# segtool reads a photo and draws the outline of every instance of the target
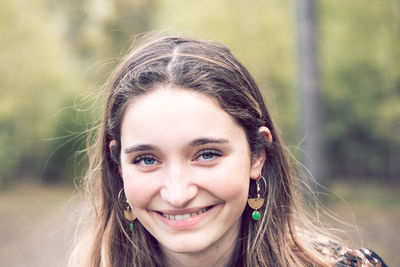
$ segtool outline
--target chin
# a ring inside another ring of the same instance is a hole
[[[163,243],[163,247],[175,253],[184,254],[194,254],[199,253],[205,250],[211,246],[211,244],[206,244],[203,242],[190,242],[190,238],[189,240],[185,240],[185,242],[173,241],[172,242],[176,242],[173,244],[171,244],[171,241],[167,245]]]

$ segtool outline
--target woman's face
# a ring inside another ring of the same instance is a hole
[[[240,218],[246,204],[250,178],[256,179],[260,174],[264,158],[260,156],[252,161],[245,133],[229,114],[219,107],[218,103],[212,98],[191,90],[160,87],[150,93],[136,98],[127,108],[123,119],[121,131],[121,173],[127,198],[140,223],[159,241],[163,250],[179,253],[196,253],[211,248],[217,248],[229,243],[233,245],[239,232]]]

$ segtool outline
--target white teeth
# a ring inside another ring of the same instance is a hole
[[[200,210],[195,212],[183,214],[175,215],[173,215],[162,213],[163,217],[164,217],[170,220],[177,220],[177,221],[181,220],[185,220],[190,218],[190,217],[198,215],[207,211],[207,208],[204,208]]]

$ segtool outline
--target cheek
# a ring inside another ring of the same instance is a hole
[[[233,165],[228,165],[223,168],[216,170],[212,175],[209,180],[209,186],[208,186],[213,193],[220,198],[228,201],[233,200],[240,200],[247,199],[248,192],[249,188],[250,179],[249,174],[249,169],[241,167],[242,168],[234,167],[239,165],[231,164]]]
[[[242,201],[243,199],[247,199],[248,191],[249,184],[248,184],[247,180],[241,179],[242,180],[236,179],[232,177],[227,177],[227,179],[223,179],[223,181],[219,182],[213,184],[213,188],[214,188],[219,191],[218,194],[219,197],[227,201],[235,200],[239,200]]]
[[[124,187],[126,196],[131,206],[139,207],[143,207],[150,202],[152,198],[157,192],[157,187],[152,183],[153,179],[149,179],[141,177],[137,175],[136,176],[132,175],[128,175],[124,177]]]

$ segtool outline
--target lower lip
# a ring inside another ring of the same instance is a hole
[[[161,221],[169,227],[170,227],[177,230],[182,230],[191,228],[195,226],[204,219],[204,218],[210,211],[214,209],[215,205],[206,211],[200,214],[191,217],[187,219],[177,220],[172,220],[165,217],[158,213],[156,213],[161,219]]]

